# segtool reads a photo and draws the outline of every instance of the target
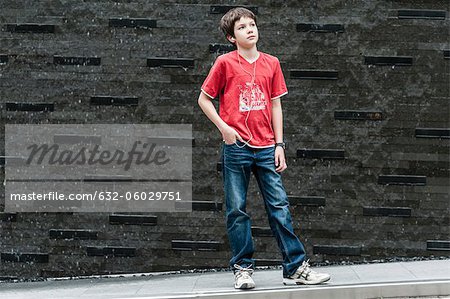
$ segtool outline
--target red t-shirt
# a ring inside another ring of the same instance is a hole
[[[245,141],[250,140],[249,145],[255,147],[266,147],[275,145],[275,139],[272,124],[272,104],[271,100],[284,95],[288,92],[280,65],[279,60],[275,57],[265,53],[259,52],[259,56],[257,60],[251,64],[241,56],[240,57],[237,50],[218,56],[203,84],[201,90],[208,96],[213,99],[219,95],[219,114],[223,121],[236,130]],[[248,115],[247,122],[248,130],[246,124],[246,119]],[[253,83],[253,74],[255,74]]]

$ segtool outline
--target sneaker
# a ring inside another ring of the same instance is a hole
[[[314,271],[310,269],[309,261],[304,261],[302,265],[298,268],[294,274],[289,277],[283,278],[283,285],[297,285],[301,284],[310,285],[319,284],[330,280],[330,275],[325,273],[319,273]]]
[[[237,289],[250,289],[255,288],[255,284],[251,276],[253,276],[252,275],[254,271],[250,265],[248,268],[244,268],[239,265],[235,264],[234,266],[235,270],[235,283],[234,287]]]

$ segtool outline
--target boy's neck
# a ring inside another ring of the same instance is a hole
[[[257,60],[257,59],[259,56],[256,45],[254,47],[248,48],[237,47],[237,49],[240,55],[245,58],[248,62],[252,63]]]

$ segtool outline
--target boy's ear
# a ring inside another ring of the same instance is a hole
[[[235,38],[230,35],[225,36],[227,37],[227,38],[231,43],[235,43]]]

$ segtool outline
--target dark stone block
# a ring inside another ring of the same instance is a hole
[[[134,247],[112,247],[114,246],[102,247],[88,246],[87,248],[86,246],[88,256],[104,256],[125,257],[134,257],[136,254],[136,248]]]
[[[2,55],[4,54],[0,55],[0,64],[5,64],[7,63],[9,59],[8,60],[8,55]]]
[[[297,32],[316,32],[325,33],[330,32],[334,33],[339,32],[344,32],[344,26],[341,24],[321,24],[305,23],[301,23],[296,25]]]
[[[277,266],[282,264],[282,262],[281,260],[271,259],[254,259],[256,268],[257,267],[264,266]]]
[[[16,222],[17,220],[17,213],[0,212],[0,222]]]
[[[2,253],[0,254],[2,262],[3,261],[16,262],[27,262],[44,263],[48,263],[49,255],[46,253]]]
[[[450,251],[450,241],[432,240],[428,240],[427,243],[427,250],[434,251]]]
[[[157,26],[157,22],[158,21],[149,19],[141,18],[110,18],[109,21],[109,26],[112,27],[116,27],[137,28],[156,28]]]
[[[426,184],[426,176],[403,175],[402,175],[380,175],[378,178],[378,184],[389,185],[408,185],[425,186]]]
[[[411,208],[393,207],[395,208],[387,207],[363,207],[363,215],[366,216],[382,216],[387,217],[385,216],[392,217],[411,217]]]
[[[450,50],[443,50],[444,59],[450,59]]]
[[[180,210],[189,209],[191,206],[193,211],[213,211],[217,212],[222,210],[222,205],[224,205],[220,202],[208,201],[193,201],[189,202],[183,201],[185,202],[175,202],[175,208],[176,210]]]
[[[53,136],[53,140],[55,144],[96,144],[100,145],[101,143],[101,136],[87,135],[78,135],[72,134],[74,135],[64,134],[58,134]]]
[[[333,255],[354,256],[360,256],[361,254],[361,247],[357,246],[345,246],[323,245],[314,245],[313,248],[313,254],[320,254]]]
[[[445,20],[446,18],[446,11],[444,10],[430,10],[408,9],[404,9],[402,10],[398,10],[397,14],[399,19],[428,19]]]
[[[345,154],[344,150],[319,149],[300,149],[298,150],[297,151],[297,156],[298,158],[319,159],[345,159]]]
[[[211,44],[210,43],[209,48],[210,53],[225,53],[230,52],[236,49],[236,48],[234,45],[230,44]]]
[[[288,196],[290,205],[293,206],[325,206],[326,202],[325,197],[315,196]]]
[[[308,79],[317,80],[337,80],[338,78],[338,71],[332,70],[298,70],[292,69],[294,70],[290,70],[290,78],[293,79],[305,79],[310,80]]]
[[[389,56],[364,56],[364,63],[368,65],[384,65],[405,66],[411,66],[413,63],[413,58],[411,57]]]
[[[127,182],[133,182],[134,181],[132,177],[131,176],[119,175],[113,175],[109,176],[105,175],[88,175],[83,178],[82,179],[83,182]]]
[[[415,137],[418,138],[441,138],[446,139],[450,138],[450,129],[448,128],[416,128],[415,131]]]
[[[135,225],[157,225],[157,216],[147,215],[138,215],[116,214],[112,214],[114,215],[109,215],[109,223],[112,224],[116,224]]]
[[[252,233],[252,235],[256,237],[271,237],[273,236],[272,229],[271,231],[270,227],[261,227],[253,226],[251,227]]]
[[[348,111],[342,110],[344,111],[335,111],[334,114],[334,118],[337,120],[382,120],[382,112],[380,111],[375,111],[371,112],[367,111]]]
[[[123,106],[137,106],[138,104],[138,97],[131,97],[123,96],[125,97],[113,96],[92,96],[90,99],[90,104],[93,105],[102,105]]]
[[[250,6],[234,5],[213,5],[211,6],[210,7],[210,13],[213,14],[224,14],[228,12],[231,9],[235,7],[244,7],[249,10],[253,12],[256,16],[258,13],[258,7],[254,6]]]
[[[9,165],[25,165],[26,163],[26,159],[25,157],[13,156],[0,156],[0,166]]]
[[[49,232],[49,238],[54,239],[71,239],[90,240],[96,240],[98,237],[98,233],[97,231],[81,229],[51,229]]]
[[[94,66],[99,66],[101,63],[101,58],[99,57],[70,57],[58,56],[54,56],[53,59],[54,64],[67,65],[73,65]]]
[[[167,68],[172,67],[193,68],[195,60],[190,58],[170,58],[158,57],[154,57],[152,58],[148,58],[147,61],[147,66],[150,67],[160,67]]]
[[[218,251],[220,248],[221,243],[217,241],[202,241],[180,240],[172,240],[172,249],[174,250],[191,251],[195,250],[204,251]]]
[[[25,103],[11,102],[7,102],[6,105],[6,110],[9,111],[54,111],[54,103]]]
[[[55,25],[39,24],[34,24],[28,23],[30,24],[6,24],[6,30],[10,32],[21,33],[54,33],[55,31]]]

